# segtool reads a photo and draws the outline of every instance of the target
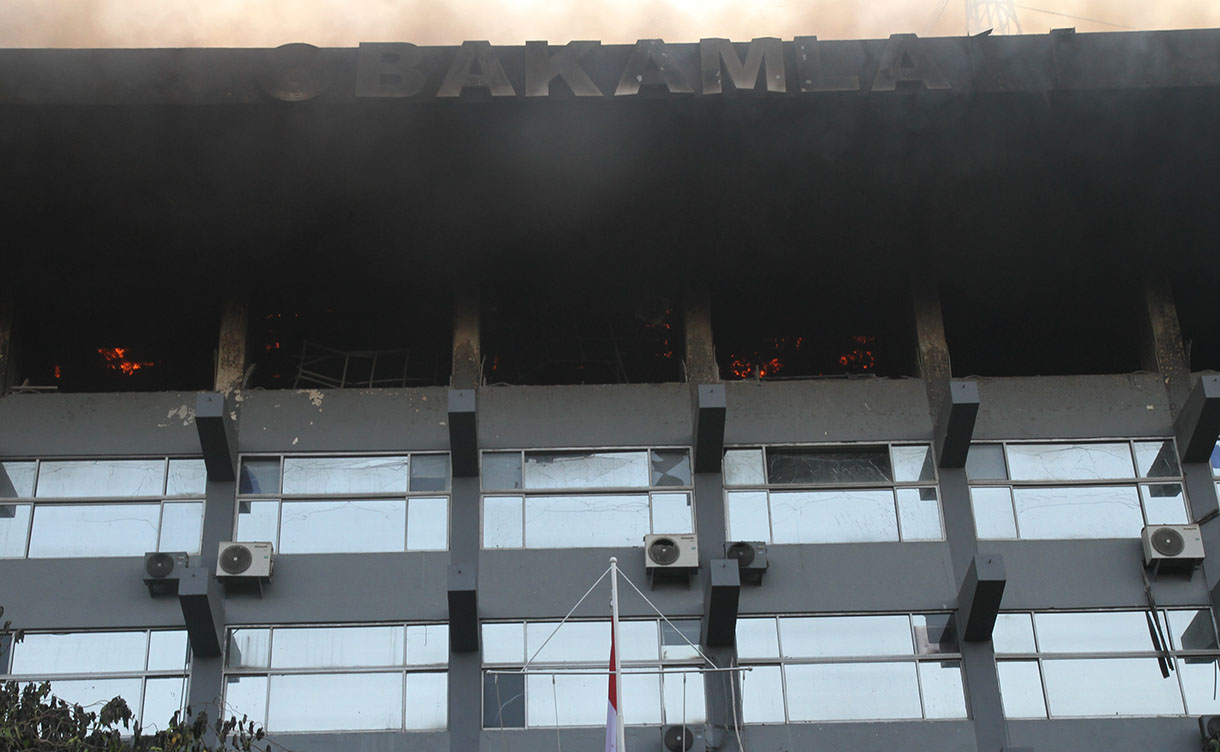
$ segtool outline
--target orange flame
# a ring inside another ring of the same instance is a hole
[[[115,348],[98,348],[97,352],[105,359],[107,365],[110,369],[120,371],[125,375],[129,376],[144,368],[154,367],[157,363],[150,361],[140,361],[130,360],[126,358],[127,348],[113,347]]]
[[[61,367],[58,363],[53,366],[53,374],[54,378],[58,380],[62,379],[62,372]]]

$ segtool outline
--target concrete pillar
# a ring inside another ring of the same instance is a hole
[[[938,415],[948,390],[952,372],[949,351],[945,334],[937,279],[929,272],[917,272],[911,277],[911,293],[919,375],[924,379],[932,415]]]
[[[479,296],[477,290],[460,290],[454,297],[453,347],[452,362],[451,387],[458,389],[477,389],[482,383],[482,371],[480,337],[480,313]]]
[[[458,652],[450,651],[448,673],[449,730],[450,748],[453,752],[466,752],[479,749],[482,730],[482,718],[478,711],[482,697],[481,650],[473,652]],[[480,478],[476,477],[453,477],[450,513],[450,561],[454,563],[473,564],[477,572],[480,548]]]
[[[226,299],[222,304],[214,390],[227,395],[241,388],[245,373],[249,323],[249,306],[245,297]]]
[[[1172,414],[1176,416],[1190,393],[1191,379],[1171,284],[1163,275],[1155,274],[1146,277],[1142,289],[1140,353],[1142,368],[1159,373],[1166,388]]]
[[[710,294],[705,286],[694,283],[687,288],[683,302],[685,341],[685,361],[687,382],[694,384],[711,384],[719,381],[719,371],[715,358],[711,318]]]
[[[15,303],[11,300],[0,300],[0,396],[6,393],[8,388],[12,383],[15,374],[11,373],[13,369],[13,325],[15,313]]]

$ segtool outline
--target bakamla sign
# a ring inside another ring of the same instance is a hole
[[[819,42],[816,37],[798,37],[787,43],[769,36],[738,44],[722,38],[704,38],[697,44],[667,44],[661,39],[640,40],[634,45],[602,45],[596,41],[574,41],[560,46],[541,41],[513,47],[494,47],[485,41],[466,41],[458,47],[421,47],[408,43],[363,43],[358,47],[352,94],[359,98],[439,99],[466,98],[583,99],[646,96],[714,96],[750,92],[765,95],[787,95],[816,92],[889,91],[904,87],[933,90],[953,88],[927,43],[912,34],[899,34],[882,41]],[[297,101],[345,88],[340,69],[327,69],[326,51],[306,44],[292,44],[272,50],[280,76],[266,91],[277,98]]]

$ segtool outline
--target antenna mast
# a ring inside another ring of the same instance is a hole
[[[973,35],[990,29],[997,34],[1019,34],[1023,32],[1017,15],[1014,0],[965,0],[966,18],[966,29],[968,34]]]

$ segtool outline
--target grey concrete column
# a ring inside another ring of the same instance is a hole
[[[1173,293],[1169,281],[1161,274],[1146,276],[1142,291],[1140,352],[1142,369],[1159,373],[1166,388],[1172,413],[1176,416],[1190,393],[1191,379]]]
[[[923,272],[912,275],[910,288],[913,307],[913,316],[919,375],[924,379],[932,416],[938,415],[951,379],[951,362],[945,333],[937,280],[929,273]]]
[[[474,652],[450,652],[448,674],[449,735],[451,752],[473,752],[479,749],[481,734],[481,715],[479,710],[482,700],[481,650]],[[450,562],[455,563],[469,563],[477,567],[480,549],[480,477],[454,478],[451,498],[450,519]],[[438,587],[445,587],[444,583],[438,583]]]
[[[683,301],[686,379],[688,383],[701,384],[715,383],[719,381],[719,373],[715,358],[711,318],[710,294],[705,286],[693,283],[686,290]]]
[[[726,539],[726,519],[722,475],[718,473],[699,473],[694,476],[695,503],[700,562],[700,587],[708,587],[707,572],[711,560],[723,558]],[[708,713],[707,725],[724,740],[716,749],[720,752],[735,752],[740,749],[731,732],[733,725],[732,701],[734,697],[740,702],[740,684],[735,675],[718,672],[704,674],[704,682]],[[701,648],[718,666],[727,667],[736,660],[736,649],[731,647],[710,648],[704,644]],[[729,682],[737,682],[732,688]],[[740,704],[736,713],[740,716]],[[692,729],[697,735],[700,729]]]
[[[199,563],[215,575],[220,542],[231,540],[234,526],[236,481],[209,481],[206,486],[205,513]],[[220,706],[224,690],[223,657],[205,658],[192,654],[188,701],[188,705],[194,713],[206,712],[210,721],[229,715]],[[197,563],[192,557],[192,566]]]
[[[13,331],[15,311],[15,303],[11,300],[0,300],[0,396],[4,395],[12,382],[15,374],[11,373],[13,369]]]
[[[245,373],[248,341],[249,307],[248,302],[243,298],[228,298],[222,304],[215,379],[215,390],[227,395],[241,388]]]
[[[454,297],[453,342],[451,386],[458,389],[472,389],[480,386],[482,378],[480,331],[480,308],[478,290],[464,290],[458,292]]]

